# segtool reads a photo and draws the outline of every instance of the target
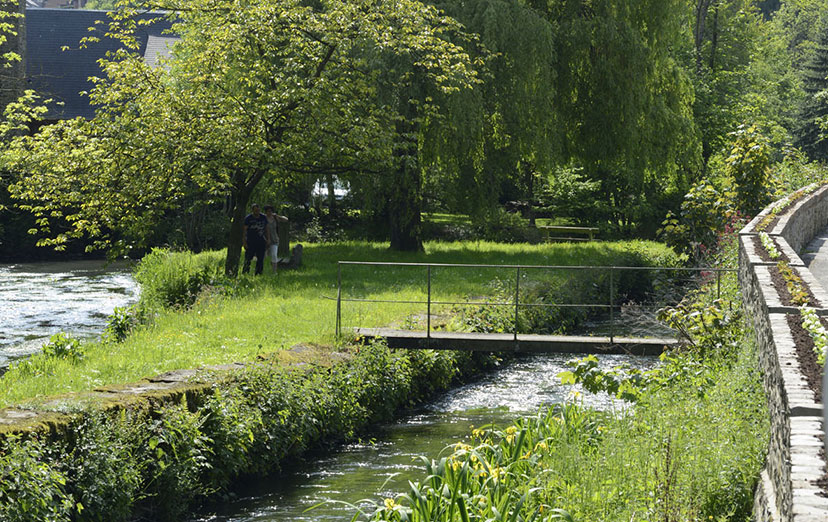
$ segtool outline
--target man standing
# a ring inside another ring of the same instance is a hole
[[[278,263],[279,259],[278,255],[279,239],[279,222],[283,223],[288,221],[287,217],[275,214],[273,205],[265,205],[264,210],[267,221],[266,230],[266,237],[273,273],[277,274]]]
[[[244,218],[243,234],[245,253],[245,259],[242,273],[248,273],[253,256],[257,258],[255,273],[257,275],[261,274],[263,270],[263,266],[264,256],[267,244],[265,233],[266,233],[267,219],[260,211],[259,205],[254,203],[251,208],[252,212]]]

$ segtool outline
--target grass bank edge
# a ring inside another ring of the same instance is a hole
[[[264,361],[222,376],[199,392],[165,404],[137,399],[105,411],[91,408],[75,415],[56,433],[30,433],[7,436],[0,441],[0,521],[17,522],[36,520],[64,521],[177,520],[207,499],[227,496],[234,481],[248,475],[265,475],[278,471],[282,464],[320,445],[353,439],[372,424],[390,420],[401,411],[499,364],[499,359],[488,354],[391,350],[379,342],[362,348],[349,359],[330,367],[304,365],[288,367]]]

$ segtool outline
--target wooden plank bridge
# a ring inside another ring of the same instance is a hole
[[[469,351],[528,353],[584,353],[609,354],[659,355],[667,348],[679,344],[676,338],[649,338],[561,335],[516,334],[510,333],[470,333],[437,331],[431,332],[382,328],[355,328],[356,335],[366,341],[378,338],[384,338],[390,348],[422,349],[426,348]]]

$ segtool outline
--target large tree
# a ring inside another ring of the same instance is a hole
[[[246,3],[229,0],[166,0],[122,8],[109,31],[128,45],[103,61],[104,76],[89,96],[97,108],[95,119],[66,121],[43,129],[36,136],[16,138],[3,157],[6,166],[24,174],[12,190],[39,218],[40,230],[49,236],[45,242],[57,245],[84,234],[99,238],[96,246],[125,250],[141,244],[167,212],[195,193],[203,199],[229,198],[233,206],[225,269],[228,274],[236,274],[241,250],[243,221],[252,191],[264,178],[285,177],[312,169],[372,168],[379,171],[395,166],[394,132],[389,132],[388,121],[397,121],[402,129],[411,120],[404,104],[386,103],[377,91],[378,55],[402,56],[417,72],[420,80],[439,92],[458,90],[475,82],[475,73],[466,52],[447,38],[461,29],[456,23],[415,0],[254,0]],[[180,40],[174,45],[171,58],[155,69],[146,65],[134,49],[135,15],[141,7],[168,11]],[[51,232],[56,219],[70,223],[70,231],[57,234]]]
[[[683,0],[555,0],[530,2],[536,9],[543,12],[558,32],[556,89],[555,101],[564,133],[563,163],[581,169],[585,180],[600,183],[598,213],[592,218],[628,230],[635,225],[654,223],[665,210],[657,207],[672,190],[685,183],[684,178],[698,168],[699,148],[692,112],[693,92],[690,79],[674,55],[684,39],[685,5]]]

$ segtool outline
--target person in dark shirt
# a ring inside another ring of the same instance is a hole
[[[261,274],[263,270],[263,264],[267,242],[265,234],[267,223],[267,218],[260,211],[259,205],[254,203],[251,208],[252,213],[245,216],[243,230],[243,245],[245,249],[245,259],[242,273],[248,273],[253,256],[257,258],[255,273],[257,275]]]

